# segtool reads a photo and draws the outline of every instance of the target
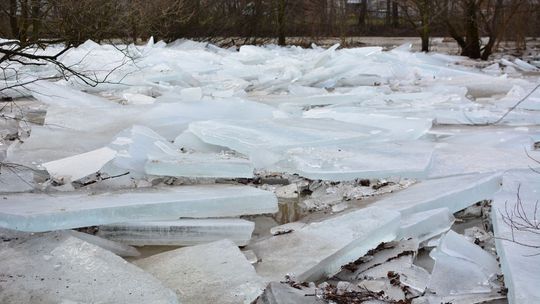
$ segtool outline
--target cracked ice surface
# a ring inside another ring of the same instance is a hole
[[[396,236],[400,216],[398,212],[376,208],[366,208],[306,226],[300,229],[287,234],[277,235],[249,246],[262,261],[256,267],[258,273],[266,279],[276,281],[283,280],[286,274],[292,274],[298,281],[313,281],[336,274],[340,270],[341,266],[355,260],[366,253],[369,249],[374,248],[381,242],[393,240]]]
[[[146,174],[161,176],[190,177],[229,178],[248,178],[253,176],[253,168],[250,162],[246,159],[236,157],[222,153],[185,153],[181,152],[181,148],[169,142],[151,129],[141,126],[135,126],[122,132],[114,139],[109,146],[117,152],[114,162],[116,166],[135,172]]]
[[[23,304],[84,303],[90,301],[94,303],[139,303],[174,304],[178,303],[175,293],[167,288],[154,277],[110,252],[72,236],[64,232],[54,232],[42,236],[8,242],[0,248],[0,302],[4,303]]]
[[[377,143],[365,144],[345,144],[336,146],[310,147],[303,147],[290,149],[285,152],[285,161],[280,167],[285,171],[289,171],[310,179],[315,179],[339,181],[353,180],[359,178],[383,178],[391,176],[397,176],[405,178],[426,178],[432,160],[433,146],[428,142],[406,142]]]
[[[221,185],[208,185],[206,186],[190,186],[144,189],[103,193],[99,194],[79,193],[36,194],[28,193],[13,195],[6,195],[0,202],[0,225],[6,228],[34,232],[56,230],[107,224],[136,220],[170,220],[185,217],[203,218],[208,217],[226,217],[252,214],[273,213],[277,211],[277,200],[273,193],[249,187]]]
[[[262,278],[258,276],[253,267],[234,243],[226,239],[216,242],[173,250],[136,261],[135,264],[156,277],[168,287],[175,290],[181,303],[221,303],[225,304],[242,303],[252,303],[263,291],[266,285]]]
[[[388,210],[397,210],[403,215],[409,215],[419,212],[446,207],[453,213],[461,210],[471,205],[476,202],[492,198],[495,192],[499,189],[501,181],[501,174],[498,173],[494,174],[489,173],[487,174],[480,174],[462,175],[444,178],[426,180],[419,183],[379,201],[373,205]]]
[[[539,198],[540,180],[538,173],[529,170],[525,171],[511,171],[503,176],[503,189],[494,196],[492,216],[497,251],[500,257],[502,270],[505,279],[505,283],[509,290],[508,299],[511,304],[540,301],[540,292],[537,285],[540,280],[540,258],[537,248],[527,246],[537,246],[540,241],[540,235],[533,229],[517,230],[512,228],[510,224],[512,220],[519,225],[525,224],[528,218],[534,226],[536,218],[540,217],[539,211],[536,207]],[[519,186],[519,195],[521,202],[518,202],[518,184]]]

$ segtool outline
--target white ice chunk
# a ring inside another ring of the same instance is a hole
[[[356,107],[337,107],[335,108],[331,108],[313,109],[304,113],[304,117],[311,118],[329,118],[350,123],[357,123],[384,129],[388,129],[395,138],[402,140],[413,139],[417,139],[429,130],[432,126],[432,120],[430,119],[409,117],[399,117],[381,114],[366,114],[364,108]]]
[[[254,244],[250,247],[262,261],[256,265],[258,274],[270,280],[282,280],[286,274],[292,274],[298,281],[312,281],[331,276],[337,273],[343,265],[353,261],[364,255],[368,250],[376,247],[379,243],[394,240],[399,224],[399,213],[375,208],[367,208],[316,223],[313,223],[299,230],[289,233],[272,237]]]
[[[180,151],[180,148],[170,143],[164,138],[150,129],[142,126],[133,126],[133,127],[120,133],[113,141],[110,146],[119,152],[114,162],[118,167],[137,172],[160,176],[191,177],[228,178],[249,177],[253,177],[253,168],[250,162],[246,159],[239,158],[223,153],[185,153]]]
[[[317,304],[320,302],[313,296],[306,296],[309,294],[314,294],[311,292],[305,291],[294,288],[285,283],[274,282],[270,282],[266,288],[264,292],[255,304]]]
[[[276,152],[280,151],[284,148],[311,145],[317,145],[348,142],[354,140],[358,141],[375,140],[384,136],[383,129],[335,121],[328,119],[275,119],[273,120],[245,121],[221,120],[196,122],[189,124],[189,130],[206,143],[227,147],[249,156],[253,159],[263,159],[262,163],[267,162],[271,163],[279,160],[279,156],[274,160],[271,155],[261,155],[262,151],[269,150]]]
[[[165,245],[188,246],[207,243],[220,240],[226,238],[234,242],[239,246],[245,246],[250,241],[254,226],[253,222],[240,219],[183,219],[172,221],[161,221],[133,222],[101,226],[99,228],[98,235],[104,238],[127,244],[138,246],[151,245]]]
[[[243,303],[251,303],[262,293],[265,287],[265,283],[257,274],[252,266],[234,243],[228,240],[223,240],[217,242],[169,251],[136,261],[135,264],[156,277],[171,289],[175,290],[181,303],[189,304],[208,303],[220,303],[224,304]]]
[[[225,147],[213,145],[206,143],[189,131],[187,130],[178,135],[174,140],[174,145],[182,149],[188,150],[192,150],[197,152],[210,153],[220,153],[224,151],[228,151],[229,149]]]
[[[57,160],[41,164],[49,173],[54,179],[69,179],[67,180],[75,181],[91,174],[98,172],[102,167],[116,156],[116,151],[107,147],[102,148],[85,153]]]
[[[173,220],[183,217],[205,218],[210,217],[232,217],[241,215],[271,213],[277,212],[277,200],[273,193],[250,187],[223,185],[196,186],[168,187],[111,192],[98,194],[80,193],[61,193],[49,194],[27,193],[15,195],[5,195],[4,199],[0,200],[0,226],[11,229],[34,232],[83,227],[116,223],[137,220]]]
[[[133,247],[102,238],[97,236],[73,230],[67,230],[66,232],[72,236],[76,237],[82,240],[95,245],[104,249],[112,252],[122,257],[135,257],[141,254]]]
[[[157,279],[112,253],[99,247],[83,241],[64,232],[56,232],[19,241],[13,241],[0,250],[0,271],[2,278],[0,282],[0,302],[5,303],[18,304],[89,303],[140,303],[173,304],[178,303],[175,293],[166,288]]]
[[[448,208],[440,208],[416,213],[402,217],[399,237],[404,238],[408,238],[412,237],[417,239],[420,242],[430,239],[449,230],[454,223],[455,219],[452,213]]]
[[[148,104],[152,104],[155,102],[155,98],[146,95],[135,93],[125,93],[121,96],[127,101],[128,104],[141,105]]]
[[[530,247],[540,245],[540,236],[534,228],[530,231],[513,229],[510,224],[511,220],[518,225],[526,224],[526,218],[534,225],[536,219],[540,217],[540,211],[537,207],[540,188],[540,175],[529,170],[520,172],[511,172],[505,175],[503,181],[504,191],[497,193],[494,199],[491,215],[493,223],[497,252],[500,258],[501,266],[508,292],[508,300],[510,304],[529,303],[540,302],[540,290],[537,285],[540,280],[540,258],[538,248]],[[518,201],[518,188],[520,197]]]
[[[498,263],[494,257],[476,245],[470,242],[464,237],[450,230],[441,240],[438,247],[431,252],[430,256],[435,259],[435,263],[429,284],[429,289],[433,291],[439,296],[475,293],[490,293],[495,286],[494,282],[499,271]]]
[[[401,142],[365,144],[348,144],[317,147],[303,147],[286,150],[287,163],[283,164],[284,169],[310,179],[317,179],[337,181],[353,180],[360,178],[387,178],[393,176],[408,178],[425,178],[430,165],[433,148],[431,143],[415,141],[417,142]]]
[[[447,207],[453,214],[479,201],[483,200],[490,199],[499,188],[501,181],[501,174],[495,174],[479,174],[465,175],[436,179],[425,180],[376,203],[373,205],[382,208],[389,210],[398,210],[404,215],[410,215],[414,213]]]
[[[235,157],[230,155],[220,153],[216,154],[204,153],[185,153],[174,157],[155,159],[147,161],[144,168],[147,174],[161,176],[186,177],[215,178],[249,178],[253,177],[254,168],[249,160]]]

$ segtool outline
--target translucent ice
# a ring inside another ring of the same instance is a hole
[[[401,221],[400,234],[399,236],[403,238],[408,238],[412,237],[418,239],[419,242],[422,242],[445,232],[448,231],[453,224],[455,220],[453,215],[448,208],[441,208],[439,209],[434,209],[422,212],[415,213],[407,216],[402,217]]]
[[[149,128],[141,126],[133,126],[133,127],[120,133],[109,146],[119,152],[114,161],[118,167],[137,172],[160,176],[191,177],[235,178],[244,177],[248,178],[253,176],[253,168],[248,160],[236,157],[223,153],[200,153],[182,152],[180,147],[175,146]]]
[[[81,232],[74,230],[66,230],[65,232],[71,235],[89,243],[95,245],[104,249],[112,252],[122,257],[135,257],[141,254],[133,247],[120,243],[109,240],[93,235],[86,233]]]
[[[54,179],[65,179],[73,181],[77,180],[94,173],[100,170],[105,164],[113,159],[116,155],[116,151],[106,147],[74,156],[53,161],[42,164],[42,165]]]
[[[83,192],[46,194],[28,193],[13,195],[5,195],[3,200],[0,200],[0,226],[11,229],[34,232],[83,227],[124,222],[132,220],[172,220],[184,217],[204,218],[209,217],[229,217],[250,214],[273,213],[277,211],[277,201],[273,193],[249,187],[222,185],[208,185],[206,186],[191,186],[169,187],[91,194]]]
[[[322,299],[319,302],[315,296],[307,296],[309,292],[297,289],[290,286],[284,283],[274,282],[270,282],[261,296],[257,301],[256,304],[311,304],[322,303]]]
[[[156,277],[171,289],[175,290],[181,303],[221,303],[225,304],[242,303],[251,303],[262,293],[265,287],[265,283],[256,273],[253,267],[247,260],[235,244],[228,240],[223,240],[207,244],[181,248],[152,256],[135,262],[135,264]]]
[[[277,235],[249,246],[262,261],[256,265],[258,274],[270,280],[282,280],[286,274],[292,274],[298,281],[311,281],[336,274],[343,265],[353,261],[365,254],[368,250],[374,248],[381,242],[394,240],[399,224],[399,213],[376,208],[368,208],[349,213],[317,223],[313,223],[299,230],[287,234]]]
[[[245,246],[250,241],[254,226],[253,222],[240,219],[180,219],[182,220],[168,221],[134,222],[101,226],[99,228],[98,235],[104,238],[127,244],[139,246],[150,245],[164,245],[187,246],[207,243],[220,240],[226,238],[234,242],[239,246]]]
[[[398,210],[404,215],[408,215],[419,212],[446,207],[453,213],[461,210],[479,201],[492,198],[495,192],[499,189],[501,181],[501,174],[479,174],[463,175],[437,179],[432,179],[423,181],[406,189],[377,202],[374,205],[380,208],[385,208],[388,210]]]
[[[508,300],[511,304],[540,302],[540,291],[537,284],[540,280],[540,258],[537,247],[540,241],[540,236],[535,229],[521,230],[511,227],[512,220],[515,226],[525,224],[525,227],[531,227],[526,224],[527,218],[534,226],[536,219],[540,216],[540,212],[537,208],[540,185],[540,179],[538,173],[529,170],[509,172],[503,178],[503,191],[497,193],[494,199],[491,213],[495,237],[497,252],[500,258],[501,266],[508,292]]]
[[[464,237],[450,230],[441,240],[439,246],[429,254],[435,259],[435,262],[428,288],[440,296],[465,294],[472,293],[490,293],[495,286],[494,282],[499,271],[498,263],[494,257],[476,245],[470,242]]]
[[[376,143],[368,144],[347,144],[316,147],[303,147],[286,150],[285,157],[287,161],[283,166],[285,171],[289,170],[306,178],[338,181],[353,180],[359,178],[385,178],[393,176],[408,178],[425,178],[431,162],[433,147],[430,143],[415,141],[409,142]]]
[[[12,241],[0,249],[0,271],[2,279],[0,283],[0,302],[4,303],[21,304],[88,303],[88,301],[95,303],[149,303],[172,304],[178,303],[174,292],[166,288],[155,278],[137,267],[130,264],[114,254],[63,232],[56,232],[33,238]]]

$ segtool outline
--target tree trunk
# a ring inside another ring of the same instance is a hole
[[[366,24],[367,10],[368,6],[367,4],[367,0],[362,0],[361,5],[360,3],[360,8],[358,22],[359,27],[363,28],[361,29],[365,28]]]
[[[285,22],[286,6],[286,0],[279,0],[278,5],[277,12],[278,34],[278,45],[282,46],[286,45],[286,26]]]
[[[430,0],[423,0],[421,3],[420,11],[422,20],[421,21],[422,28],[421,29],[422,51],[423,52],[429,52],[430,27],[431,13],[430,4]]]
[[[463,47],[461,55],[466,56],[473,59],[477,59],[481,58],[481,50],[477,16],[478,12],[478,8],[476,0],[467,0],[466,4],[465,13],[465,29],[466,33],[465,42],[465,46]]]
[[[398,28],[399,26],[399,9],[398,2],[396,1],[392,1],[392,25],[394,28]]]
[[[18,23],[17,12],[18,8],[18,4],[17,0],[10,0],[9,13],[9,18],[11,30],[11,35],[12,33],[13,38],[19,38],[19,33],[20,31]]]
[[[31,4],[31,8],[32,30],[32,40],[36,42],[39,38],[41,23],[41,0],[32,0]]]
[[[386,26],[390,26],[391,25],[392,17],[391,10],[392,12],[392,0],[386,0],[386,4],[385,19],[385,24]]]

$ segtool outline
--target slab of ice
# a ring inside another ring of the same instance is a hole
[[[246,155],[251,155],[265,149],[280,149],[311,144],[345,143],[353,140],[358,141],[374,140],[384,136],[385,132],[379,128],[341,122],[329,119],[294,119],[282,119],[251,121],[220,120],[195,122],[189,125],[189,130],[205,142],[210,144],[228,147]]]
[[[216,153],[220,153],[224,151],[228,151],[229,149],[225,147],[213,145],[204,142],[190,131],[186,130],[179,135],[174,139],[174,145],[189,151],[192,150],[197,152]]]
[[[303,116],[309,118],[329,118],[350,123],[358,123],[384,129],[388,129],[393,136],[397,139],[402,140],[417,139],[429,130],[432,126],[432,120],[430,119],[409,117],[399,117],[381,114],[366,114],[364,108],[356,107],[337,107],[335,108],[331,108],[313,109],[304,113]]]
[[[66,234],[67,233],[84,241],[102,248],[122,257],[136,257],[140,255],[140,254],[136,248],[120,243],[109,240],[93,235],[73,230],[66,230]]]
[[[74,156],[53,161],[42,164],[42,165],[54,179],[65,179],[73,181],[77,180],[89,175],[97,172],[108,162],[112,160],[116,155],[117,152],[107,147],[106,147],[95,150]]]
[[[178,303],[175,293],[164,287],[161,282],[137,267],[130,264],[114,254],[63,232],[57,232],[19,241],[12,241],[0,249],[0,302],[4,303],[21,304],[88,303],[88,301],[95,303],[149,303],[172,304]]]
[[[89,108],[107,108],[112,109],[121,107],[119,105],[97,96],[88,94],[67,86],[49,82],[50,81],[40,81],[29,84],[27,87],[32,93],[32,95],[38,100],[48,105],[64,107],[65,108],[76,108],[80,107]]]
[[[143,259],[135,261],[135,264],[156,277],[171,289],[175,290],[181,303],[221,303],[225,304],[242,303],[252,303],[263,291],[266,284],[257,274],[252,266],[234,243],[228,240],[224,240],[216,242],[178,249],[159,254]]]
[[[431,252],[430,256],[435,259],[435,262],[428,288],[433,291],[439,296],[475,293],[489,293],[498,286],[494,283],[496,276],[500,271],[495,257],[491,255],[476,245],[470,242],[464,237],[450,230],[441,240],[438,247]]]
[[[264,292],[259,298],[255,304],[310,304],[323,303],[323,301],[316,298],[313,294],[313,292],[309,292],[297,289],[290,286],[286,284],[277,282],[270,282],[266,288]],[[314,296],[306,296],[311,293]]]
[[[384,208],[388,210],[399,210],[403,216],[424,211],[441,208],[447,208],[453,213],[461,210],[479,201],[483,200],[490,199],[499,188],[501,181],[501,174],[497,173],[493,174],[479,174],[465,175],[436,179],[425,180],[376,203],[373,205],[380,208]]]
[[[223,153],[187,153],[181,152],[180,148],[172,144],[158,134],[146,127],[140,126],[133,126],[133,127],[120,133],[109,146],[119,152],[113,163],[119,167],[137,172],[160,176],[191,177],[230,178],[248,178],[253,176],[253,168],[250,162],[246,159],[239,158],[229,154]]]
[[[0,202],[0,227],[18,230],[36,232],[109,224],[137,220],[172,220],[184,217],[202,218],[211,217],[228,217],[251,214],[273,213],[277,211],[277,200],[273,193],[250,187],[221,185],[167,187],[93,194],[80,192],[76,193],[40,194],[36,193],[27,193],[15,195],[6,195]]]
[[[532,248],[520,244],[537,246],[540,242],[540,236],[534,229],[529,231],[512,229],[508,220],[513,220],[520,225],[525,223],[518,215],[516,208],[520,208],[522,214],[533,220],[540,217],[540,212],[536,207],[539,195],[540,175],[532,171],[508,172],[503,178],[503,191],[496,194],[493,202],[491,214],[495,237],[495,242],[505,280],[505,284],[508,289],[508,300],[511,304],[540,302],[540,291],[538,287],[540,280],[540,257],[538,253],[538,248]],[[517,197],[519,185],[520,203]]]
[[[340,181],[353,180],[359,178],[366,178],[370,179],[397,176],[407,178],[425,178],[430,165],[434,145],[426,142],[412,141],[410,142],[376,143],[368,144],[347,144],[317,147],[303,147],[290,149],[286,151],[285,155],[287,162],[283,164],[284,170],[289,170],[304,177],[315,180],[319,179],[324,180]]]
[[[98,235],[104,238],[127,244],[139,246],[150,245],[164,245],[187,246],[207,243],[224,239],[229,239],[239,246],[245,246],[250,241],[254,226],[253,222],[240,219],[181,219],[183,220],[167,221],[135,222],[101,226],[99,228]]]
[[[29,168],[15,164],[9,164],[5,163],[0,166],[0,193],[13,192],[25,192],[33,190],[35,186],[34,179],[34,171]]]
[[[253,177],[254,168],[249,160],[235,157],[231,155],[223,154],[210,154],[206,153],[196,154],[186,153],[175,157],[149,160],[145,166],[145,172],[148,174],[162,176],[185,177],[210,178],[249,178]]]
[[[256,265],[258,274],[270,280],[282,280],[286,274],[292,274],[298,281],[312,281],[331,276],[337,273],[343,265],[353,261],[364,255],[368,250],[376,247],[379,243],[392,240],[396,237],[400,216],[398,212],[376,208],[368,208],[349,213],[317,223],[313,223],[299,230],[287,234],[277,235],[249,246],[262,261]]]
[[[404,238],[416,238],[420,242],[430,239],[449,230],[454,223],[455,219],[452,213],[448,208],[440,208],[416,213],[402,217],[399,237]]]

